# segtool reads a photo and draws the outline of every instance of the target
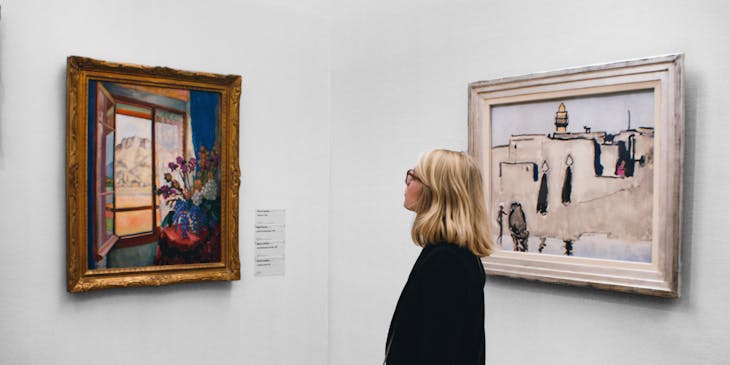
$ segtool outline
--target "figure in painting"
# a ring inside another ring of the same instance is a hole
[[[567,256],[572,256],[573,254],[573,244],[574,244],[573,240],[564,240],[565,245],[563,246],[564,248],[564,254]]]
[[[527,229],[527,225],[524,212],[523,212],[521,204],[517,202],[513,202],[511,205],[511,210],[509,214],[509,226],[513,243],[513,251],[526,252],[528,251],[528,244],[529,232]]]
[[[543,173],[539,189],[538,195],[537,208],[537,212],[543,215],[547,215],[548,203],[548,185],[547,174],[549,170],[549,166],[546,160],[542,165],[542,169]]]
[[[573,160],[571,155],[569,154],[566,159],[566,163],[567,167],[566,168],[564,181],[562,191],[561,197],[562,203],[566,205],[571,202],[572,182],[572,168]]]
[[[626,176],[626,172],[625,167],[626,166],[625,161],[621,160],[616,170],[616,175],[621,177],[625,177]]]
[[[497,240],[500,248],[502,244],[503,228],[503,216],[507,215],[507,214],[504,209],[504,203],[500,202],[499,205],[499,211],[497,215],[497,220],[499,227],[499,234]]]
[[[538,252],[541,253],[542,253],[546,246],[547,246],[546,241],[546,237],[540,237],[540,243],[538,248]]]

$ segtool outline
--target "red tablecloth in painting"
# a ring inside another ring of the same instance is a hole
[[[220,242],[220,226],[218,225],[209,229],[202,230],[197,234],[188,231],[187,237],[183,237],[181,230],[173,226],[162,228],[154,262],[155,265],[187,264],[198,263],[219,262],[221,257]]]

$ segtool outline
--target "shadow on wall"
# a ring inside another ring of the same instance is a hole
[[[3,67],[2,66],[2,60],[1,56],[4,54],[3,49],[5,31],[3,22],[2,21],[2,8],[0,4],[0,171],[3,171],[5,169],[4,158],[4,147],[2,142],[3,140],[3,124],[4,116],[3,112],[5,109],[4,103],[5,101],[4,84],[2,74]]]
[[[699,91],[704,89],[702,74],[688,68],[685,75],[685,142],[684,161],[683,209],[683,220],[681,242],[682,247],[680,259],[681,265],[681,295],[678,301],[688,306],[693,297],[692,292],[693,260],[692,255],[694,218],[695,186],[695,175],[697,140],[697,123],[698,117],[697,103]]]

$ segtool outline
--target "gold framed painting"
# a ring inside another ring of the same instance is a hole
[[[682,177],[684,134],[684,89],[683,54],[671,55],[478,82],[469,85],[469,149],[482,168],[491,227],[498,250],[484,261],[487,274],[669,297],[678,297],[680,284],[679,266],[682,219]]]
[[[113,287],[156,286],[181,282],[240,279],[240,265],[238,245],[238,209],[240,178],[238,147],[241,77],[101,61],[72,55],[67,60],[66,202],[67,206],[67,291],[78,292]]]

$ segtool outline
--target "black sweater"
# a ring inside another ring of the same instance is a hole
[[[468,250],[449,243],[441,243],[423,248],[411,272],[399,299],[391,323],[386,344],[387,365],[483,365],[485,361],[484,314],[484,300],[483,291],[485,276],[481,261]]]

